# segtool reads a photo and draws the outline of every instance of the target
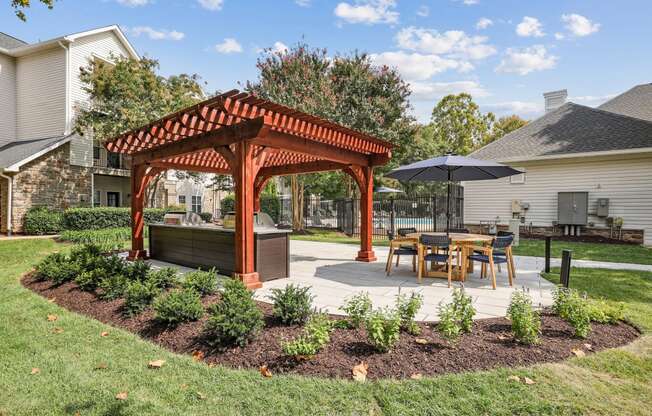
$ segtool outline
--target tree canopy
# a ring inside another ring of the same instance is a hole
[[[11,7],[14,8],[15,14],[21,21],[26,21],[26,15],[24,11],[25,9],[30,7],[32,2],[29,0],[11,0]],[[55,0],[38,0],[38,2],[46,5],[51,10],[54,6]]]
[[[505,116],[500,118],[494,123],[492,134],[488,136],[486,140],[483,144],[487,144],[492,142],[501,138],[505,135],[522,127],[528,124],[529,121],[523,119],[517,115],[513,114],[515,115]]]

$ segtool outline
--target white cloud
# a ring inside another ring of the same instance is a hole
[[[452,30],[440,33],[435,30],[412,27],[402,29],[397,35],[396,38],[398,46],[402,48],[428,54],[446,54],[450,57],[465,59],[478,60],[483,59],[496,53],[496,49],[491,45],[487,44],[487,38],[483,36],[468,36],[464,31]]]
[[[208,10],[215,11],[221,10],[223,6],[224,0],[197,0],[197,1],[203,8]]]
[[[272,51],[278,53],[284,53],[288,51],[288,46],[283,43],[279,41],[275,42],[272,48]]]
[[[539,103],[532,102],[514,101],[509,101],[507,102],[502,102],[483,105],[487,109],[500,115],[505,114],[535,114],[542,113],[544,109],[543,102]]]
[[[412,93],[411,98],[415,100],[426,100],[430,101],[442,98],[444,96],[451,94],[458,94],[464,92],[470,94],[475,98],[480,97],[486,97],[490,95],[489,93],[482,85],[475,81],[455,81],[453,82],[410,82],[410,86]]]
[[[215,45],[215,48],[217,52],[225,54],[238,53],[242,52],[242,47],[240,43],[236,39],[232,38],[225,38],[223,42]]]
[[[544,27],[538,19],[533,17],[525,16],[521,22],[516,26],[516,31],[517,35],[524,37],[541,37],[545,35],[542,29]]]
[[[608,100],[618,95],[617,94],[609,94],[597,96],[590,95],[584,96],[579,96],[569,97],[569,101],[577,103],[581,103],[590,106],[596,106],[600,105]]]
[[[466,5],[471,6],[469,5],[474,5],[479,4],[479,0],[454,0],[452,1],[459,2],[460,2]]]
[[[467,71],[466,63],[463,64],[455,60],[443,58],[437,55],[427,55],[416,53],[409,53],[402,51],[396,52],[385,52],[378,54],[371,54],[370,57],[377,65],[385,65],[392,68],[396,68],[406,79],[413,80],[425,80],[435,75],[451,69],[457,69],[463,72]]]
[[[525,75],[531,72],[544,70],[554,68],[558,59],[557,56],[549,55],[544,45],[534,45],[534,46],[521,49],[507,48],[505,57],[501,61],[499,65],[496,69],[497,72],[512,73],[516,73],[520,75]]]
[[[138,37],[143,34],[147,36],[153,40],[168,40],[179,41],[186,37],[184,33],[174,30],[167,30],[163,29],[157,30],[151,27],[147,26],[138,26],[132,28],[127,31],[133,35],[133,36]]]
[[[307,7],[311,6],[311,0],[295,0],[295,2],[298,6],[303,7]]]
[[[587,36],[598,31],[601,25],[598,23],[593,23],[587,18],[581,15],[577,14],[562,14],[561,20],[566,23],[566,28],[574,35],[580,37]]]
[[[151,0],[117,0],[118,3],[125,6],[132,7],[137,7],[146,5],[151,2],[149,1]]]
[[[399,14],[396,10],[396,0],[357,0],[354,4],[343,2],[339,3],[334,10],[334,14],[342,20],[348,23],[361,23],[370,25],[375,24],[393,24],[398,22]]]
[[[417,11],[417,15],[421,17],[425,17],[429,16],[430,12],[429,6],[423,5],[419,7],[419,8]]]
[[[563,33],[557,32],[554,35],[555,39],[558,40],[562,40],[566,37],[565,36]]]
[[[477,21],[476,26],[475,26],[477,30],[482,30],[488,28],[488,27],[493,25],[493,21],[491,19],[484,17],[482,17]]]

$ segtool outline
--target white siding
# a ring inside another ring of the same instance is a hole
[[[501,223],[505,224],[511,216],[511,200],[518,200],[529,203],[530,207],[526,214],[526,222],[532,222],[536,226],[550,226],[552,222],[557,220],[557,193],[561,191],[589,191],[589,222],[594,222],[596,226],[604,226],[604,220],[595,216],[597,198],[609,198],[609,215],[613,217],[624,217],[624,228],[643,229],[645,233],[645,245],[652,245],[652,154],[642,154],[629,156],[571,159],[516,163],[510,164],[515,167],[523,167],[526,171],[526,179],[524,184],[511,184],[508,179],[468,182],[464,183],[465,189],[464,214],[466,223],[477,224],[481,221],[494,219],[498,216]]]
[[[14,58],[0,53],[0,146],[16,139],[16,67]]]
[[[16,102],[17,122],[16,135],[18,139],[31,139],[49,137],[64,134],[66,122],[65,116],[66,112],[65,92],[66,88],[65,51],[60,46],[50,50],[18,58],[16,62],[16,78],[17,98]]]
[[[70,120],[71,128],[74,126],[74,116],[78,108],[85,106],[88,100],[88,95],[83,89],[84,86],[80,80],[80,68],[87,66],[90,60],[97,57],[110,60],[111,56],[128,56],[128,52],[113,32],[105,32],[99,34],[85,37],[78,39],[70,45],[70,98],[72,119]],[[92,138],[88,135],[87,136],[75,138],[71,141],[71,164],[83,166],[92,166],[93,162],[92,143]]]

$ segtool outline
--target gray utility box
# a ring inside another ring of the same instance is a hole
[[[609,215],[609,198],[598,198],[597,200],[597,204],[596,215],[599,217],[608,217]]]
[[[588,192],[558,192],[558,224],[563,225],[586,225],[588,221]]]

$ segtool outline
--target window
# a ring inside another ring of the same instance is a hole
[[[107,192],[107,206],[112,207],[120,207],[120,193],[118,192]]]
[[[93,203],[93,207],[96,207],[101,205],[101,191],[99,190],[95,190],[94,195]]]
[[[526,180],[526,177],[525,168],[521,167],[515,167],[514,169],[521,171],[523,173],[509,177],[509,182],[512,184],[524,184]]]
[[[201,196],[192,196],[192,208],[191,206],[192,212],[199,213],[201,212],[202,203]]]
[[[93,149],[93,158],[97,160],[101,159],[100,158],[100,147],[98,146],[94,146]]]
[[[184,206],[185,206],[186,202],[186,196],[184,195],[179,195],[178,198],[178,204]]]

